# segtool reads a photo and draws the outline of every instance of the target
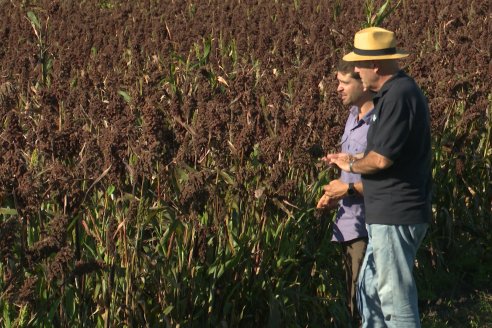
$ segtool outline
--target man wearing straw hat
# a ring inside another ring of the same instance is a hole
[[[373,101],[375,106],[367,136],[367,146],[364,155],[359,158],[342,153],[327,155],[326,159],[347,172],[358,173],[362,175],[367,226],[369,241],[359,277],[358,304],[362,317],[363,327],[420,327],[417,290],[413,275],[413,268],[417,251],[425,235],[431,216],[431,161],[430,122],[427,101],[422,92],[413,79],[400,70],[397,60],[409,55],[397,49],[394,32],[376,27],[371,27],[357,32],[354,39],[354,51],[344,56],[342,60],[354,62],[355,70],[360,75],[364,88],[376,92]]]

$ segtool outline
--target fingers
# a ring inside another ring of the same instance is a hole
[[[342,165],[343,167],[343,163],[348,162],[350,156],[348,154],[344,153],[338,153],[334,154],[328,154],[324,157],[320,159],[329,165],[335,165],[340,167]]]
[[[338,158],[340,155],[344,155],[340,153],[335,153],[337,154],[328,154],[320,159],[329,164],[333,161],[333,160]]]
[[[325,195],[323,195],[319,200],[316,207],[318,209],[324,208],[327,205],[329,201],[329,197]]]
[[[334,208],[337,206],[338,202],[339,201],[335,199],[328,196],[329,195],[324,194],[320,199],[317,204],[316,208],[319,209],[329,209]]]
[[[331,164],[331,159],[327,156],[323,157],[322,156],[321,161],[322,161],[326,164]]]
[[[334,187],[331,181],[328,185],[323,186],[324,195],[331,198],[335,195],[334,191]]]
[[[320,199],[316,207],[318,209],[324,208],[328,206],[330,202],[330,198],[325,193]]]
[[[328,185],[324,185],[323,188],[323,189],[328,196],[332,197],[336,195],[340,194],[340,192],[346,184],[344,183],[339,179],[334,179],[336,180],[331,180]],[[341,193],[342,195],[344,194],[342,193]]]

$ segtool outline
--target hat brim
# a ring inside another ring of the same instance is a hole
[[[373,55],[371,56],[359,55],[353,52],[350,53],[344,56],[343,59],[345,61],[360,61],[377,60],[398,59],[406,57],[410,54],[402,51],[398,52],[394,54],[382,55]]]

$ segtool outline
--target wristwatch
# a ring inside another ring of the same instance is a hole
[[[349,183],[348,186],[348,190],[347,192],[349,196],[351,196],[355,195],[355,192],[354,183]]]

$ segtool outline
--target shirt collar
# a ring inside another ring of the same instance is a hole
[[[359,112],[359,107],[357,106],[352,106],[349,110],[351,115],[356,117],[357,119]]]
[[[351,114],[355,119],[356,124],[355,125],[353,128],[354,129],[360,126],[365,123],[366,124],[370,124],[371,120],[371,116],[374,109],[375,108],[373,108],[366,113],[361,119],[362,120],[358,120],[358,116],[360,111],[359,107],[355,106],[352,106],[349,110]]]

